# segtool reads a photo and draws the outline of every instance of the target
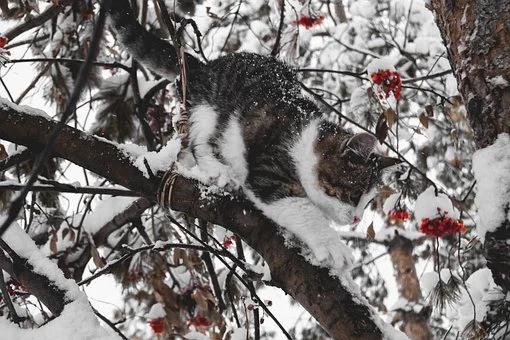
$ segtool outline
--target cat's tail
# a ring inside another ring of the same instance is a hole
[[[117,34],[116,38],[133,58],[156,73],[168,79],[173,80],[179,73],[179,66],[177,54],[175,49],[169,42],[159,38],[145,30],[139,23],[130,6],[129,0],[113,0],[109,10],[110,22]],[[193,56],[186,54],[186,60],[188,67],[199,67],[203,64]]]

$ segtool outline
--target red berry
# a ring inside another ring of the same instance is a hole
[[[149,325],[152,329],[155,334],[159,334],[164,333],[165,329],[165,320],[162,316],[161,318],[157,318],[149,321]]]
[[[4,37],[5,36],[0,36],[0,48],[4,48],[8,41],[8,38]]]
[[[317,16],[311,15],[312,16],[303,15],[297,20],[292,21],[293,24],[301,25],[305,27],[307,29],[309,29],[316,25],[319,25],[324,21],[325,17],[324,15]]]

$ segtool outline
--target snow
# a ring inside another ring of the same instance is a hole
[[[500,87],[504,87],[508,86],[508,81],[501,75],[497,75],[499,76],[489,78],[488,80],[491,85]]]
[[[248,333],[246,328],[242,327],[240,328],[234,328],[233,331],[232,329],[231,340],[244,340],[248,339]]]
[[[449,310],[447,312],[449,316],[455,319],[456,326],[460,329],[464,329],[474,318],[474,311],[476,311],[476,321],[481,322],[485,317],[488,311],[488,306],[491,301],[502,299],[505,298],[501,290],[494,282],[491,271],[487,268],[482,268],[473,273],[466,281],[466,284],[469,290],[470,296],[464,288],[461,289],[461,297],[457,305]]]
[[[162,318],[166,316],[166,311],[165,313],[164,306],[160,303],[155,303],[150,309],[146,317],[149,320],[154,320],[160,318]]]
[[[56,264],[49,260],[35,244],[33,240],[25,233],[17,223],[12,223],[10,227],[3,234],[2,239],[20,256],[26,259],[34,267],[33,271],[48,277],[48,279],[55,283],[56,287],[66,292],[66,297],[70,300],[74,300],[80,297],[81,293],[74,281],[64,277],[62,271],[58,268]],[[0,216],[0,225],[6,220],[5,216]]]
[[[424,297],[428,297],[437,285],[439,281],[439,276],[437,272],[430,272],[423,274],[420,280],[420,286],[422,290],[422,293]]]
[[[83,222],[83,227],[89,234],[93,235],[116,216],[128,208],[131,204],[138,199],[135,197],[109,197],[97,202],[97,203],[91,212],[87,214]],[[81,216],[76,216],[80,218],[73,220],[78,223],[81,221]]]
[[[397,60],[388,56],[384,57],[378,58],[376,58],[371,61],[367,66],[366,69],[368,74],[370,75],[374,73],[376,73],[381,70],[385,70],[396,71],[395,67],[394,66]]]
[[[418,197],[415,203],[415,216],[418,221],[421,221],[425,218],[433,219],[442,217],[446,216],[454,219],[458,219],[460,215],[458,211],[453,206],[452,202],[448,196],[443,193],[438,192],[436,196],[434,187],[431,186],[418,196]]]
[[[171,140],[157,152],[154,151],[148,152],[146,148],[135,144],[117,144],[116,146],[128,155],[131,159],[133,164],[143,173],[144,177],[149,178],[149,173],[145,164],[145,160],[147,162],[152,172],[155,173],[159,171],[165,171],[169,169],[176,160],[181,148],[181,143],[180,139],[176,138]]]
[[[485,239],[486,232],[491,232],[496,230],[505,221],[510,220],[509,204],[510,184],[510,136],[505,133],[499,135],[495,142],[491,145],[476,152],[473,157],[473,166],[474,176],[477,182],[477,193],[475,197],[475,203],[478,209],[479,222],[476,225],[476,230],[482,241]]]
[[[383,205],[383,212],[385,215],[389,215],[387,214],[396,207],[396,205],[401,197],[402,195],[402,193],[398,192],[400,193],[394,193],[389,196],[386,200]]]
[[[250,270],[262,276],[261,279],[263,281],[267,281],[267,282],[271,281],[271,273],[268,265],[264,262],[261,264],[254,265],[249,263],[245,263],[246,269]]]
[[[191,340],[207,340],[211,339],[207,336],[199,332],[198,332],[195,331],[187,333],[184,337],[184,339]]]
[[[42,110],[37,109],[29,106],[23,105],[17,105],[11,102],[11,101],[0,97],[0,109],[5,110],[11,110],[25,114],[34,116],[38,116],[51,120],[51,117],[48,116],[47,113]]]
[[[82,299],[70,303],[66,305],[62,313],[56,318],[38,328],[30,329],[23,329],[7,320],[3,317],[0,317],[0,327],[2,339],[31,340],[35,339],[40,340],[70,339],[77,340],[116,340],[121,339],[118,335],[100,326],[86,299]]]
[[[65,291],[65,295],[69,303],[65,305],[63,312],[55,319],[37,329],[21,329],[4,318],[0,318],[0,328],[2,332],[2,338],[7,339],[27,340],[35,338],[41,340],[55,339],[56,334],[63,339],[88,340],[100,340],[118,339],[120,338],[100,326],[90,306],[86,296],[79,288],[74,280],[66,279],[58,266],[45,256],[43,252],[37,248],[34,242],[21,228],[17,223],[12,223],[4,233],[2,239],[20,256],[25,259],[33,268],[34,272],[44,275],[59,289]],[[5,221],[5,217],[0,215],[0,225]]]
[[[371,2],[372,1],[364,0],[359,0],[350,4],[350,13],[351,15],[360,16],[369,19],[375,16],[376,12],[376,8],[375,7]]]

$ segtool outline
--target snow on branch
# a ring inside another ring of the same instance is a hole
[[[479,223],[477,223],[477,232],[483,241],[487,232],[494,232],[499,227],[510,220],[510,204],[509,200],[510,188],[510,136],[506,133],[501,133],[493,144],[477,151],[473,157],[473,169],[475,178],[477,182],[477,192],[475,202],[478,209],[479,219]]]
[[[307,262],[299,253],[299,248],[286,248],[284,237],[278,233],[279,227],[267,218],[245,199],[228,197],[203,197],[203,193],[197,181],[177,176],[173,186],[170,208],[222,226],[237,234],[265,259],[269,265],[274,284],[292,296],[317,319],[333,338],[344,339],[365,338],[378,339],[389,338],[394,339],[403,338],[402,334],[382,321],[371,308],[350,279],[341,280],[331,275],[328,269],[315,266]],[[133,154],[129,155],[115,144],[67,126],[61,130],[53,146],[53,153],[85,168],[115,183],[137,192],[142,196],[155,201],[160,178],[156,176],[147,179],[143,171],[134,163]],[[47,142],[47,133],[57,123],[39,115],[33,115],[21,112],[14,106],[0,105],[0,138],[29,147],[36,147]],[[85,150],[94,150],[94,152],[82,152]]]
[[[38,282],[29,282],[27,286],[43,285],[54,293],[42,300],[49,308],[57,318],[45,325],[35,330],[22,329],[4,319],[0,319],[0,327],[2,331],[2,337],[8,339],[53,339],[57,333],[61,338],[86,339],[118,339],[118,337],[107,332],[104,328],[100,327],[86,296],[79,288],[74,280],[66,279],[56,264],[46,257],[42,251],[36,246],[34,242],[21,228],[17,223],[12,223],[1,238],[19,258],[13,259],[13,271],[17,278],[28,276],[24,269],[30,269],[31,274],[35,274],[31,279],[39,279]],[[50,299],[56,300],[55,304],[48,303]],[[5,217],[0,217],[0,221],[4,221]],[[25,283],[22,278],[21,282]]]

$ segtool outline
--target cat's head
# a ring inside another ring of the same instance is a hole
[[[352,207],[353,216],[360,217],[364,209],[376,194],[378,185],[382,183],[383,178],[388,171],[395,171],[395,166],[403,161],[381,155],[376,149],[377,139],[368,133],[361,133],[354,136],[350,135],[327,137],[317,145],[319,160],[316,167],[319,187],[329,196],[338,200],[342,203]],[[341,221],[347,223],[355,222],[351,221]]]

